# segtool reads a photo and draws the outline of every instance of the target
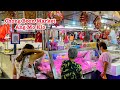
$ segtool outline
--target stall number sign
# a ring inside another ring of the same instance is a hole
[[[20,34],[18,33],[12,33],[11,38],[11,44],[20,44]]]

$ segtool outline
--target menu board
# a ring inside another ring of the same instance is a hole
[[[11,36],[11,44],[20,44],[20,34],[18,33],[12,33]]]

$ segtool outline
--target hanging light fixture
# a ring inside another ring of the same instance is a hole
[[[105,25],[104,28],[105,29],[108,27]]]

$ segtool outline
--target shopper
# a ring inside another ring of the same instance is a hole
[[[33,64],[36,59],[38,59],[44,55],[44,52],[39,50],[35,50],[33,45],[27,44],[26,44],[23,49],[23,50],[20,55],[16,58],[14,65],[13,75],[14,77],[12,78],[17,79],[17,77],[16,77],[17,75],[19,79],[36,79],[36,76],[34,68],[34,64]]]
[[[74,62],[74,60],[77,56],[77,52],[78,54],[77,49],[73,48],[71,48],[68,50],[68,54],[69,60],[67,60],[62,63],[61,70],[61,79],[82,79],[82,70],[80,65]]]
[[[107,45],[103,42],[100,42],[99,46],[101,51],[102,51],[102,52],[97,63],[97,68],[96,66],[97,71],[93,73],[92,78],[93,79],[110,79],[111,75],[110,76],[111,71],[110,73],[111,69],[111,60],[112,62],[111,56],[107,49]]]

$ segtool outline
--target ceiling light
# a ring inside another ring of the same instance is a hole
[[[104,19],[101,19],[101,23],[104,23]]]
[[[107,27],[108,30],[111,28]]]
[[[106,27],[108,26],[104,26],[104,29],[108,28]]]
[[[71,23],[74,25],[77,23],[74,21]]]
[[[89,27],[92,27],[92,24],[89,24]]]

